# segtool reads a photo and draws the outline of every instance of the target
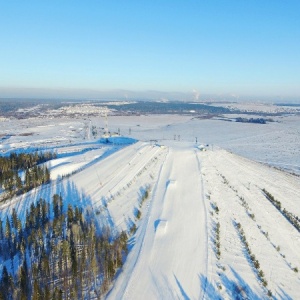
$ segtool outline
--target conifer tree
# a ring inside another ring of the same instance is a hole
[[[11,227],[10,222],[8,217],[7,215],[6,222],[5,232],[5,236],[10,242],[11,234]]]
[[[29,288],[28,275],[28,271],[26,259],[25,259],[22,266],[20,268],[20,293],[21,299],[27,299],[27,298],[29,294]]]

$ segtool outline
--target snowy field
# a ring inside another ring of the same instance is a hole
[[[126,116],[109,116],[108,125],[109,129],[112,133],[116,133],[136,139],[148,142],[152,140],[168,145],[188,143],[208,144],[212,147],[221,147],[245,157],[300,174],[300,115],[290,115],[273,117],[274,121],[266,124],[256,124],[231,122],[214,119],[199,119],[189,116],[167,115]],[[3,154],[8,151],[27,148],[52,149],[59,145],[66,147],[69,145],[93,142],[100,137],[101,130],[105,127],[105,121],[102,117],[86,119],[81,118],[73,119],[65,117],[61,119],[43,119],[7,120],[0,122],[1,128],[1,139],[0,150]],[[94,125],[98,130],[97,134],[92,136],[91,129]]]
[[[267,191],[280,201],[282,208],[300,218],[300,178],[290,173],[300,174],[300,117],[296,115],[274,118],[275,121],[264,125],[223,121],[215,119],[199,119],[188,116],[166,115],[142,116],[112,116],[108,118],[108,127],[111,132],[119,132],[121,136],[100,140],[105,120],[95,117],[88,120],[82,118],[5,120],[1,121],[1,154],[6,155],[13,151],[31,151],[35,149],[53,151],[58,157],[47,164],[51,172],[51,183],[0,204],[0,216],[3,221],[15,206],[22,221],[31,202],[43,198],[49,201],[54,193],[59,193],[66,201],[63,205],[76,204],[95,216],[100,226],[109,226],[113,232],[128,231],[135,223],[138,229],[129,242],[129,253],[122,269],[118,273],[106,299],[269,299],[300,299],[300,233],[283,214],[268,199],[263,191]],[[259,268],[255,268],[251,254],[259,264]],[[145,191],[149,191],[149,197],[143,202]],[[200,145],[205,145],[206,151],[199,151]],[[99,130],[92,134],[92,128]]]

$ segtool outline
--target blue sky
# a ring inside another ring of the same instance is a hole
[[[0,0],[0,90],[13,93],[14,89],[88,90],[111,90],[120,89],[136,91],[155,90],[159,91],[192,93],[193,90],[202,94],[221,94],[267,96],[300,97],[300,1],[285,1],[281,0],[259,1],[252,0],[220,1],[209,0],[201,1],[167,1],[162,0],[140,1],[78,1],[54,1],[5,1]]]

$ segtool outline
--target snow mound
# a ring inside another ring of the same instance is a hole
[[[155,233],[156,232],[158,234],[162,234],[166,233],[167,229],[168,221],[166,220],[161,220],[159,219],[154,222]]]

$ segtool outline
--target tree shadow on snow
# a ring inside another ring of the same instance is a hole
[[[182,299],[187,300],[189,300],[190,299],[183,288],[176,276],[177,275],[173,274],[176,281],[178,287],[181,293],[182,297]]]
[[[286,292],[281,289],[283,288],[279,288],[281,293],[280,295],[279,295],[281,299],[288,300],[292,300],[293,298],[286,293]]]
[[[61,196],[63,200],[63,211],[66,212],[69,204],[73,207],[77,207],[83,210],[87,209],[91,209],[92,205],[91,198],[87,195],[86,195],[82,192],[80,192],[76,186],[73,181],[67,180],[68,181],[63,180],[63,181],[58,182],[56,186],[56,191],[55,193]]]
[[[257,295],[251,288],[247,283],[234,269],[230,267],[230,269],[236,280],[232,280],[222,273],[220,277],[224,286],[226,289],[226,293],[231,297],[235,299],[252,299],[257,300],[261,299],[261,296]]]
[[[261,295],[256,294],[241,276],[232,268],[230,269],[235,278],[231,279],[224,274],[220,274],[220,278],[221,282],[226,293],[230,299],[243,300],[245,299],[258,300],[262,299]],[[201,288],[204,292],[206,299],[224,299],[220,294],[221,289],[220,291],[216,289],[212,282],[209,281],[207,277],[201,274],[200,277]]]
[[[68,179],[63,179],[58,178],[56,181],[52,181],[51,183],[42,185],[16,198],[12,198],[0,211],[0,219],[5,220],[7,215],[10,216],[12,213],[12,209],[15,208],[22,223],[24,225],[26,217],[26,212],[29,210],[32,203],[36,204],[38,200],[43,199],[47,201],[50,205],[50,219],[53,219],[54,215],[53,210],[53,195],[57,194],[63,198],[63,212],[66,213],[70,204],[73,208],[77,207],[82,210],[86,218],[95,220],[96,229],[99,234],[108,234],[114,237],[118,232],[112,216],[106,206],[100,204],[96,205],[96,201],[92,201],[91,197],[78,188],[75,183]],[[101,203],[101,199],[99,199],[99,203]]]
[[[201,286],[201,290],[202,290],[205,296],[204,299],[222,299],[222,298],[219,293],[217,289],[215,288],[211,282],[209,282],[207,277],[201,274],[199,277]]]

